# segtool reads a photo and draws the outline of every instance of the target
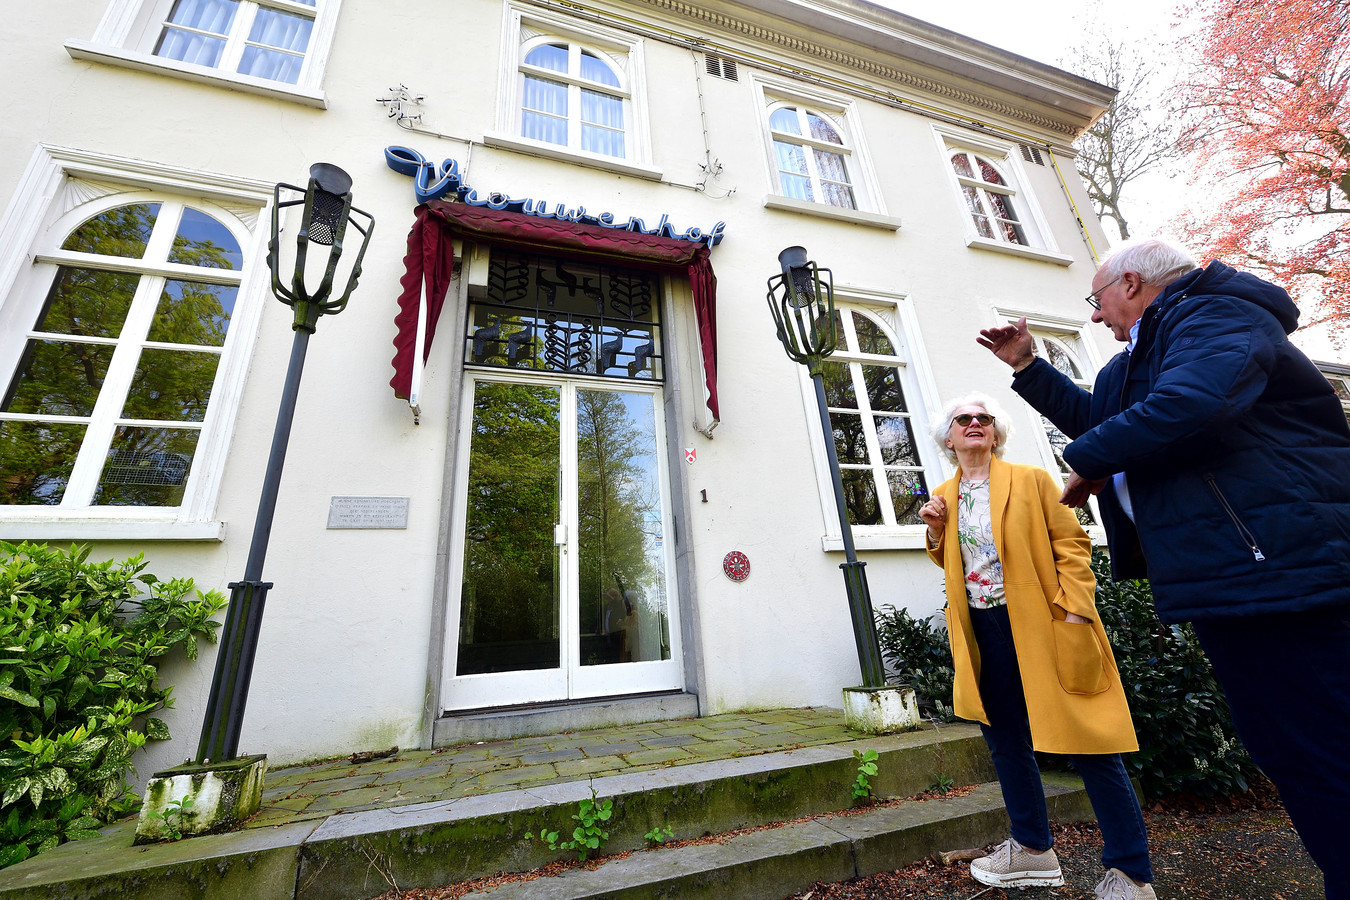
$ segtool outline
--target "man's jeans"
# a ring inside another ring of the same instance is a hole
[[[1345,841],[1350,832],[1350,608],[1297,613],[1226,618],[1192,623],[1228,700],[1236,729],[1250,755],[1277,787],[1285,807],[1308,852],[1324,873],[1326,900],[1350,900],[1350,870],[1345,863]]]
[[[984,610],[971,608],[970,613],[981,661],[980,694],[990,725],[981,727],[992,756],[1012,826],[1012,835],[1020,845],[1039,851],[1050,849],[1053,844],[1039,769],[1035,760],[1022,685],[1006,605]],[[1084,782],[1104,840],[1103,867],[1117,868],[1136,881],[1153,882],[1143,816],[1119,754],[1070,755],[1070,759]]]

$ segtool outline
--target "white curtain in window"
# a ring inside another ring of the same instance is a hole
[[[522,125],[522,136],[529,138],[562,145],[567,145],[567,87],[559,83],[526,76],[524,80],[524,91]]]
[[[229,32],[238,8],[238,0],[177,0],[154,53],[158,56],[194,64],[216,67],[225,43],[224,38]]]
[[[297,83],[313,26],[312,20],[259,8],[249,35],[250,45],[246,47],[239,68],[240,73],[287,83]]]
[[[624,120],[622,99],[587,90],[581,90],[582,150],[617,157],[624,156],[623,137]]]
[[[805,147],[781,141],[774,141],[782,192],[786,197],[807,201],[815,201],[810,179],[806,175]]]
[[[307,48],[313,24],[312,19],[287,14],[265,9],[259,9],[254,21],[248,41],[302,54]]]

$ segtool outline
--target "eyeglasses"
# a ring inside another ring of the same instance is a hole
[[[1120,276],[1101,288],[1090,293],[1085,299],[1088,304],[1097,311],[1101,311],[1101,305],[1098,296],[1108,288],[1121,280]]]
[[[961,427],[965,427],[971,424],[972,421],[976,421],[983,426],[989,426],[995,421],[995,417],[986,413],[980,414],[961,414],[954,417],[952,421]]]

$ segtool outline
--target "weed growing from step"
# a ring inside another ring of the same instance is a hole
[[[183,819],[186,814],[190,813],[194,805],[194,795],[190,793],[180,799],[167,802],[163,811],[156,811],[148,813],[149,818],[161,820],[161,829],[163,836],[163,840],[171,842],[182,840],[184,836],[182,829]]]
[[[658,825],[644,835],[645,840],[652,845],[659,845],[664,843],[673,836],[673,830],[666,826]]]
[[[941,772],[934,774],[934,781],[929,785],[929,790],[941,795],[946,795],[954,788],[954,782],[953,778]]]
[[[878,753],[873,749],[869,749],[864,752],[853,750],[853,756],[858,762],[856,779],[852,786],[852,796],[855,801],[869,799],[872,795],[872,788],[869,778],[875,776],[878,771]]]
[[[598,852],[609,838],[609,834],[601,828],[599,823],[609,821],[613,813],[612,800],[598,801],[596,792],[592,786],[590,798],[581,800],[578,805],[578,811],[571,818],[580,824],[573,830],[571,840],[559,841],[559,832],[540,829],[538,837],[552,850],[576,851],[580,861],[584,862],[592,852]],[[526,839],[534,840],[534,832],[527,832]]]

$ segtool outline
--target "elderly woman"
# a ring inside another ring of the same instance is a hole
[[[935,442],[959,467],[955,477],[940,485],[919,513],[927,526],[930,557],[945,570],[948,629],[955,670],[954,701],[956,715],[979,722],[996,768],[1011,823],[1011,838],[971,865],[971,875],[982,884],[1001,887],[1064,884],[1054,851],[1042,785],[1033,750],[1068,755],[1082,777],[1103,834],[1105,877],[1096,889],[1096,897],[1135,900],[1156,898],[1142,814],[1119,754],[1138,749],[1127,703],[1105,632],[1095,611],[1090,542],[1071,510],[1059,504],[1060,488],[1043,468],[1006,463],[1001,458],[1009,433],[1007,418],[986,395],[971,395],[948,404],[930,428]]]

